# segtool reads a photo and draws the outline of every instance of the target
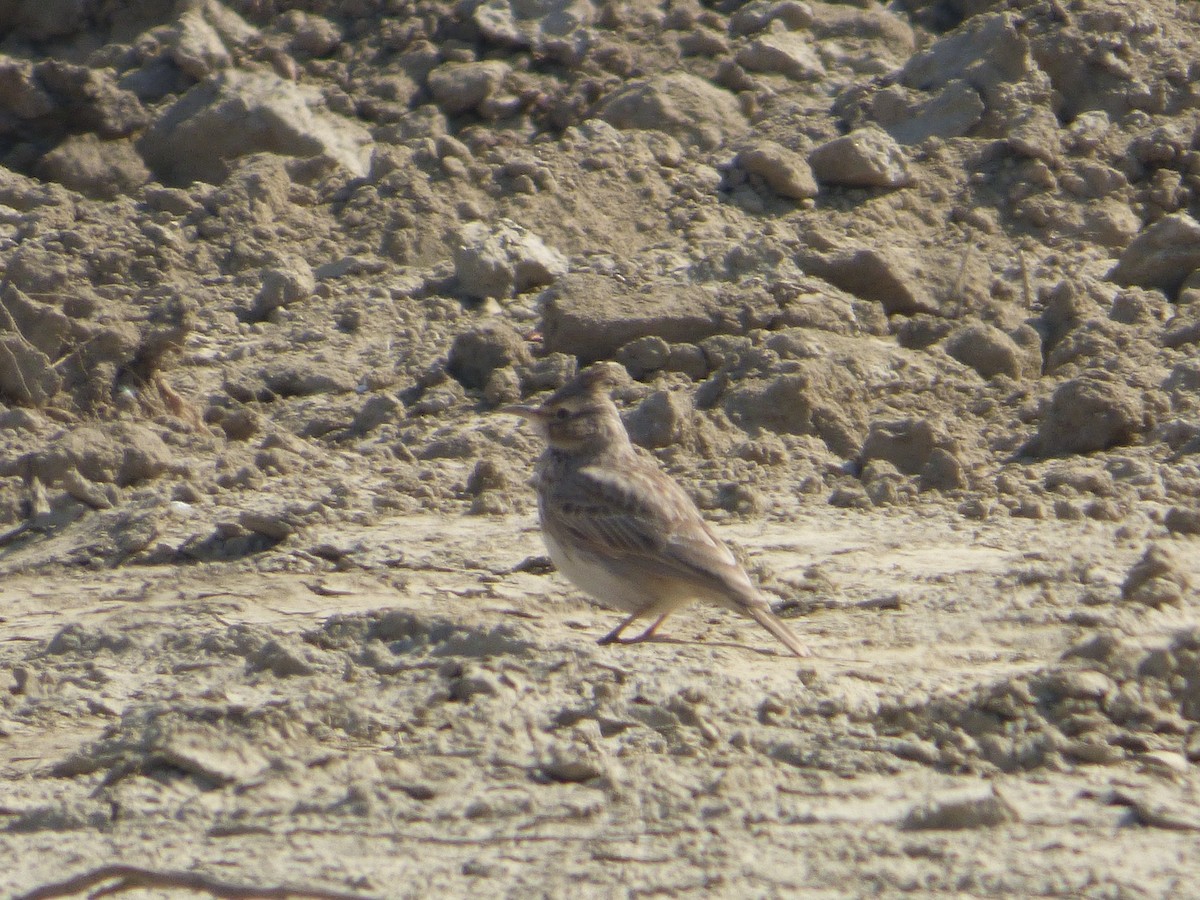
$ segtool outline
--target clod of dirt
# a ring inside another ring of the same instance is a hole
[[[958,328],[946,340],[943,345],[950,356],[974,369],[984,378],[992,378],[998,375],[1004,375],[1014,379],[1040,372],[1040,353],[1031,354],[1023,350],[1010,336],[994,326],[983,323],[976,323]]]
[[[45,406],[61,389],[62,381],[48,356],[33,346],[20,335],[6,335],[0,338],[0,395],[12,403],[35,407]]]
[[[4,474],[33,475],[46,484],[58,484],[72,469],[92,482],[130,485],[156,478],[176,465],[175,455],[156,432],[143,425],[128,423],[118,423],[111,426],[81,426],[52,438],[46,447],[33,451],[10,463]]]
[[[644,129],[665,132],[684,142],[711,149],[744,132],[748,125],[735,95],[696,76],[685,73],[672,73],[631,81],[607,98],[599,110],[602,119],[619,129]]]
[[[1034,439],[1025,447],[1025,452],[1040,456],[1052,456],[1091,452],[1129,443],[1148,426],[1143,400],[1135,391],[1121,384],[1091,376],[1085,376],[1065,382],[1056,389]]]
[[[466,296],[474,298],[503,298],[551,283],[567,273],[567,262],[559,252],[549,247],[535,234],[509,220],[493,223],[473,222],[462,226],[453,238],[452,247],[456,278],[460,289]]]
[[[475,62],[446,62],[431,71],[428,76],[428,85],[436,103],[449,116],[460,115],[479,108],[500,89],[512,69],[508,64],[498,60]]]
[[[744,379],[728,391],[723,406],[730,419],[744,429],[764,428],[779,434],[811,434],[821,438],[834,453],[844,457],[851,457],[857,450],[866,427],[864,406],[859,389],[852,377],[839,368],[832,368],[823,361],[819,363],[804,361],[800,370],[768,380]]]
[[[1163,523],[1168,530],[1177,534],[1200,535],[1200,509],[1180,507],[1169,508],[1164,516]]]
[[[978,90],[964,80],[953,80],[930,96],[908,90],[900,85],[893,85],[878,92],[871,99],[871,112],[876,122],[901,144],[914,145],[934,136],[949,139],[967,134],[977,125],[986,109]]]
[[[565,277],[543,294],[542,331],[547,350],[571,354],[586,362],[609,358],[622,346],[637,338],[653,334],[669,342],[692,342],[735,327],[713,295],[699,287],[683,286],[663,281],[652,281],[636,289],[608,277],[588,274],[573,274]]]
[[[309,297],[316,288],[316,281],[311,267],[307,261],[301,258],[288,259],[286,265],[276,266],[264,270],[261,277],[262,281],[251,312],[251,321],[262,321],[275,309],[295,303]]]
[[[994,789],[985,793],[973,792],[935,798],[914,807],[906,814],[900,825],[902,829],[911,831],[934,830],[956,830],[994,827],[1020,821],[1018,811]]]
[[[811,44],[802,33],[787,31],[773,31],[752,41],[740,49],[735,56],[735,61],[746,70],[770,74],[779,74],[794,80],[817,79],[825,73],[825,67]]]
[[[576,62],[591,40],[586,26],[591,24],[597,12],[591,4],[563,0],[532,6],[510,0],[492,0],[475,7],[470,17],[487,40],[500,46],[519,48],[532,48],[539,54],[567,63]]]
[[[653,335],[637,338],[621,347],[616,354],[616,361],[623,365],[633,379],[640,380],[649,374],[662,369],[668,365],[671,359],[671,346],[660,337]]]
[[[819,189],[809,163],[798,153],[771,141],[763,141],[747,149],[739,151],[732,164],[746,173],[760,177],[771,191],[782,197],[795,200],[802,200],[818,196]]]
[[[929,270],[911,255],[892,248],[851,247],[827,252],[804,251],[797,257],[805,271],[825,280],[862,299],[878,302],[887,314],[937,313],[939,304],[930,290]]]
[[[126,138],[102,141],[94,133],[68,136],[56,147],[41,157],[35,169],[36,174],[41,178],[59,183],[92,199],[111,200],[131,193],[150,180],[151,174],[130,140]]]
[[[445,370],[467,389],[481,389],[487,386],[495,370],[518,365],[527,365],[533,361],[526,342],[518,332],[506,323],[497,321],[482,324],[456,336],[451,346]]]
[[[266,72],[229,69],[195,86],[158,118],[138,143],[139,149],[155,174],[166,183],[183,184],[198,180],[220,185],[238,158],[265,151],[288,156],[307,157],[325,155],[359,177],[367,175],[367,149],[371,137],[363,126],[327,110],[317,90],[288,81]]]
[[[1187,214],[1182,212],[1163,217],[1140,233],[1123,251],[1108,277],[1119,284],[1161,289],[1169,295],[1175,295],[1187,277],[1200,268],[1200,223]]]
[[[813,174],[820,183],[852,187],[900,188],[912,183],[913,175],[904,152],[890,135],[875,126],[860,129],[821,145],[808,154]]]
[[[968,484],[965,468],[962,461],[948,448],[935,445],[920,473],[919,487],[922,491],[929,490],[953,491],[966,488]]]
[[[798,0],[754,0],[736,10],[729,18],[728,31],[730,35],[735,37],[753,34],[767,28],[773,21],[779,21],[789,30],[798,30],[812,26],[814,19],[813,10],[809,5]]]
[[[1130,569],[1121,587],[1122,599],[1156,608],[1166,605],[1179,605],[1189,588],[1189,581],[1172,550],[1161,544],[1152,544],[1147,549],[1140,560]]]
[[[864,461],[879,459],[892,463],[899,471],[912,475],[918,474],[930,461],[937,439],[932,424],[926,419],[911,418],[901,420],[875,421],[871,423],[860,454]]]
[[[625,417],[625,423],[634,444],[651,449],[658,449],[683,442],[692,430],[693,407],[689,396],[682,391],[656,391]]]
[[[1001,13],[974,16],[960,28],[942,36],[925,50],[915,54],[907,61],[900,73],[902,84],[929,92],[955,81],[965,81],[978,91],[990,105],[998,100],[999,89],[1007,82],[1019,82],[1036,72],[1027,38],[1020,31],[1017,22],[1012,14]]]

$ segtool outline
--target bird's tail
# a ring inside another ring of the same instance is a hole
[[[746,603],[745,611],[760,625],[769,632],[788,648],[796,657],[807,657],[811,655],[810,651],[805,647],[783,621],[771,612],[765,601],[761,600],[757,603]]]

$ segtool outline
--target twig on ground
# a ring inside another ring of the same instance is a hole
[[[95,896],[103,896],[137,888],[178,888],[206,893],[222,900],[271,900],[289,898],[310,898],[314,900],[370,900],[366,895],[295,886],[258,886],[233,883],[198,872],[149,869],[125,864],[108,864],[76,875],[62,881],[43,885],[18,896],[14,900],[42,900],[73,895],[110,881],[116,883],[102,887]]]

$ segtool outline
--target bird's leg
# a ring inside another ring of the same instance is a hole
[[[640,613],[634,613],[625,619],[613,630],[598,640],[598,644],[602,645],[606,645],[619,642],[620,634],[634,621],[639,617]]]
[[[640,635],[637,637],[624,640],[622,643],[631,644],[638,643],[651,640],[659,628],[669,615],[665,614],[661,616]]]

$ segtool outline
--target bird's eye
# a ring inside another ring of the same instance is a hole
[[[570,412],[567,408],[563,407],[558,409],[555,413],[555,417],[560,421],[565,420],[570,417]]]

